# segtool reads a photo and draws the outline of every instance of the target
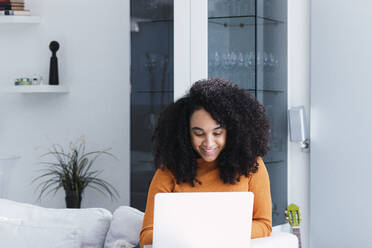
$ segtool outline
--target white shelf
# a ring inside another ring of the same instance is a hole
[[[0,16],[0,24],[13,24],[11,23],[18,24],[37,24],[41,22],[41,17],[37,16]]]
[[[0,155],[0,161],[3,160],[15,160],[20,158],[20,156],[18,155],[10,155],[4,156],[6,155]]]
[[[65,85],[20,85],[18,86],[12,86],[5,88],[4,88],[0,91],[3,93],[67,93],[69,92],[69,88]]]

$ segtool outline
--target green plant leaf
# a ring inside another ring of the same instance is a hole
[[[82,170],[83,172],[88,164],[89,160],[88,158],[83,158],[85,159],[79,160],[80,161],[79,164],[78,175],[82,176]]]
[[[101,188],[108,193],[111,198],[112,199],[116,199],[116,196],[119,197],[119,193],[118,192],[111,184],[106,181],[105,180],[93,177],[88,177],[87,179],[88,183],[87,186],[89,187],[97,185],[97,186]]]
[[[91,159],[85,169],[85,170],[82,171],[82,176],[86,176],[86,172],[90,170],[90,169],[93,165],[93,164],[96,160],[97,158],[103,154],[108,155],[108,154],[112,155],[111,154],[107,152],[107,150],[100,152],[99,151],[91,152],[90,155],[95,154],[97,154],[92,158],[94,159]]]
[[[58,185],[56,186],[60,185],[59,180],[56,180],[50,179],[46,181],[41,184],[40,183],[38,187],[39,189],[40,187],[40,193],[38,197],[38,200],[41,200],[42,194],[43,196],[46,191],[47,190],[52,186],[56,184]],[[39,187],[41,185],[43,186]],[[47,192],[46,194],[48,194]]]

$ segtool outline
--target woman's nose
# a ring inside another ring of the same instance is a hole
[[[213,135],[206,135],[206,137],[204,141],[204,145],[208,148],[211,148],[214,144],[214,139]]]

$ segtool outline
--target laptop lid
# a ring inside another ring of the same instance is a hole
[[[250,192],[204,192],[202,193],[159,193],[155,195],[154,214],[153,248],[215,248],[240,247],[249,248],[250,243],[254,194]]]

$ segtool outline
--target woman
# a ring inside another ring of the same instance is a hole
[[[223,79],[210,79],[196,82],[191,88],[188,94],[168,106],[161,114],[153,137],[156,172],[153,178],[149,189],[146,209],[140,237],[141,247],[148,244],[152,244],[154,197],[156,193],[165,192],[216,192],[249,191],[254,193],[254,203],[252,229],[252,238],[262,237],[270,235],[272,228],[272,213],[269,176],[261,157],[266,154],[269,134],[269,126],[264,111],[264,107],[244,90]]]

